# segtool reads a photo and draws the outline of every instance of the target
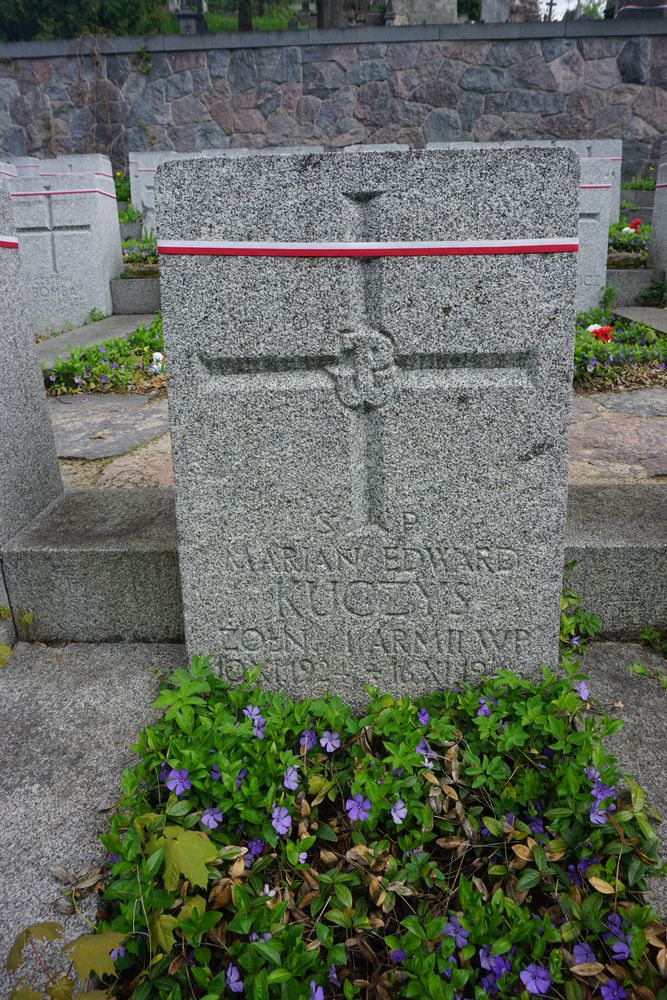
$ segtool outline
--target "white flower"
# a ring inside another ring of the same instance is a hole
[[[163,360],[163,354],[159,352],[154,352],[152,358],[153,356],[153,363],[161,363]]]
[[[149,372],[154,375],[162,374],[164,371],[164,363],[163,365],[164,358],[163,354],[159,352],[154,352],[152,364],[149,367]]]
[[[624,234],[635,234],[635,230],[630,227],[624,227],[621,232]]]
[[[602,328],[603,327],[599,324],[592,324],[588,327],[587,328],[587,332],[592,333]]]

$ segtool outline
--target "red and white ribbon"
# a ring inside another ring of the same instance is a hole
[[[580,186],[580,190],[602,189],[607,190],[611,188],[611,184],[585,184]]]
[[[72,174],[76,174],[80,173],[85,174],[90,172],[82,168],[81,170],[76,170],[64,172],[40,172],[39,177],[62,177],[69,176]],[[113,179],[113,174],[106,172],[98,171],[94,171],[92,176],[99,176]]]
[[[19,243],[17,238],[12,236],[4,236],[0,235],[0,249],[6,249],[19,250]]]
[[[158,252],[163,255],[227,256],[260,257],[367,257],[479,255],[578,252],[578,238],[543,238],[541,239],[469,241],[353,242],[309,243],[286,242],[190,241],[176,241],[164,240],[158,242]]]
[[[43,191],[11,192],[11,197],[17,198],[20,197],[41,197],[64,196],[84,195],[91,194],[96,194],[116,200],[115,193],[106,192],[100,189],[83,189],[79,190],[71,190],[57,191],[45,190]]]

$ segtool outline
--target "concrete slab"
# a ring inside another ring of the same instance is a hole
[[[70,491],[6,544],[2,551],[3,571],[11,604],[17,618],[29,611],[33,617],[30,626],[24,627],[20,638],[40,641],[181,642],[183,629],[173,490],[142,489],[82,490]]]
[[[636,636],[645,625],[667,626],[667,494],[662,488],[648,485],[621,486],[569,486],[566,531],[566,559],[578,562],[571,576],[572,587],[581,595],[585,609],[600,614],[606,634],[627,637]]]
[[[667,309],[655,307],[627,306],[615,307],[615,312],[619,315],[628,319],[644,323],[658,332],[667,333]]]
[[[123,454],[134,448],[158,437],[168,430],[167,400],[139,394],[126,394],[107,393],[103,394],[81,394],[50,397],[48,403],[56,443],[57,455],[62,458],[74,458],[97,459]]]
[[[649,288],[653,283],[664,280],[664,270],[646,267],[636,268],[608,268],[606,283],[615,289],[614,309],[618,313],[622,306],[634,306],[637,294],[642,291]]]
[[[181,645],[108,644],[104,645],[72,644],[59,648],[19,643],[2,674],[2,696],[0,707],[0,856],[3,860],[3,904],[0,910],[0,996],[8,998],[11,985],[4,966],[6,955],[18,932],[31,923],[50,920],[62,921],[68,940],[91,930],[82,917],[61,915],[54,904],[61,899],[62,885],[49,873],[49,866],[58,864],[77,872],[89,864],[99,864],[106,854],[96,838],[107,826],[106,815],[99,811],[117,801],[121,771],[133,761],[128,747],[156,713],[150,708],[157,686],[156,672],[168,673],[186,664]],[[57,968],[58,945],[48,947],[49,967]],[[95,908],[93,897],[84,902],[84,912],[94,920]],[[36,973],[34,962],[26,962],[22,971]]]
[[[109,339],[118,338],[126,339],[128,335],[144,325],[149,326],[156,318],[156,312],[126,314],[109,316],[105,319],[63,333],[40,342],[35,346],[39,362],[50,366],[59,357],[66,357],[74,346],[84,347],[101,343]]]
[[[662,674],[667,672],[667,661],[642,645],[606,642],[593,644],[585,656],[583,669],[590,677],[589,687],[593,700],[611,717],[624,719],[625,726],[609,740],[608,748],[619,757],[625,770],[638,781],[646,793],[648,803],[662,815],[663,819],[657,830],[661,843],[663,860],[667,854],[667,693],[662,691],[657,681],[647,676],[638,676],[626,670],[628,665],[637,662]],[[663,918],[667,918],[667,880],[655,879],[648,900]]]

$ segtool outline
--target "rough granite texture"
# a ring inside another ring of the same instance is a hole
[[[0,249],[0,415],[0,548],[61,493],[62,489],[53,436],[46,405],[46,398],[35,355],[35,345],[27,320],[19,253],[16,249]],[[12,207],[8,192],[0,184],[0,235],[14,236]]]
[[[112,310],[109,280],[120,275],[122,265],[119,226],[113,179],[97,173],[68,173],[55,176],[24,177],[8,181],[21,245],[21,261],[25,276],[26,293],[32,314],[34,333],[42,333],[60,329],[67,323],[82,324],[94,308],[108,316]]]
[[[370,259],[164,256],[161,275],[186,633],[189,651],[218,653],[223,673],[235,681],[246,667],[260,661],[267,683],[305,694],[329,688],[358,702],[367,681],[395,691],[426,689],[509,662],[526,672],[555,659],[562,560],[576,258],[573,253]],[[325,241],[454,240],[572,237],[577,231],[579,160],[569,149],[350,153],[167,162],[158,169],[155,195],[161,239]]]
[[[651,236],[649,248],[649,266],[663,270],[667,270],[667,162],[659,164],[656,180],[656,188],[654,197]]]
[[[211,148],[313,144],[343,146],[363,142],[405,142],[419,148],[429,141],[532,139],[624,139],[624,177],[647,171],[648,162],[656,162],[667,127],[667,35],[638,35],[629,23],[628,38],[604,35],[605,26],[593,21],[580,37],[549,37],[554,25],[526,24],[526,38],[475,37],[476,25],[460,26],[468,36],[433,41],[419,35],[419,29],[396,29],[388,42],[386,29],[378,29],[375,45],[373,28],[329,32],[329,44],[307,44],[294,33],[295,44],[268,45],[266,34],[230,37],[233,48],[186,51],[184,39],[165,37],[154,40],[162,48],[139,60],[134,50],[125,54],[83,44],[65,56],[26,57],[25,47],[7,47],[8,61],[0,65],[0,158],[37,152],[41,157],[100,149],[111,151],[116,167],[125,166],[128,150],[196,150]],[[399,33],[410,30],[414,40],[402,40]]]
[[[0,560],[0,644],[6,645],[12,647],[16,640],[16,631],[13,618],[11,614],[11,610],[9,599],[5,585]],[[6,614],[8,610],[10,614]]]
[[[22,638],[40,641],[110,641],[173,642],[182,640],[182,617],[172,490],[152,489],[79,490],[67,493],[8,543],[3,552],[5,580],[16,619],[27,610],[33,614],[32,624],[19,629]]]
[[[156,693],[159,678],[186,664],[184,650],[180,645],[105,644],[101,645],[71,644],[59,649],[20,643],[3,671],[0,710],[0,854],[3,860],[3,905],[0,911],[0,997],[9,998],[11,986],[4,959],[19,931],[31,923],[55,920],[63,924],[65,942],[91,929],[82,917],[62,916],[54,904],[62,900],[63,886],[48,869],[55,864],[77,872],[89,865],[99,865],[106,856],[97,836],[108,828],[109,809],[119,797],[121,772],[134,761],[129,748],[143,727],[153,722],[156,713],[150,706]],[[37,944],[50,969],[64,966],[59,944]],[[33,977],[33,986],[43,982],[28,948],[20,973]],[[81,906],[88,919],[95,921],[95,895],[83,899]]]
[[[612,718],[621,718],[625,724],[607,743],[607,748],[617,755],[624,769],[646,792],[647,802],[663,817],[656,830],[660,839],[662,860],[667,860],[667,786],[665,782],[667,771],[667,727],[665,711],[667,704],[667,693],[661,690],[657,681],[647,676],[639,676],[626,670],[628,665],[639,662],[650,670],[665,674],[665,659],[645,646],[613,642],[599,642],[591,645],[584,659],[583,671],[589,676],[589,686],[593,702]],[[648,896],[649,902],[663,919],[667,919],[667,880],[658,878],[653,881]]]
[[[577,561],[571,576],[572,587],[581,595],[584,607],[600,615],[606,634],[636,634],[647,624],[667,629],[667,602],[664,597],[667,578],[667,495],[664,487],[648,485],[611,487],[573,486],[569,490],[566,538],[568,558]]]

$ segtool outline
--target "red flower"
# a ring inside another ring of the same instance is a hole
[[[607,343],[613,340],[613,327],[609,326],[601,326],[598,330],[592,331],[592,335],[597,339],[603,343]]]
[[[639,218],[634,218],[629,224],[629,228],[630,228],[634,229],[636,233],[638,229],[642,224],[642,220]]]

